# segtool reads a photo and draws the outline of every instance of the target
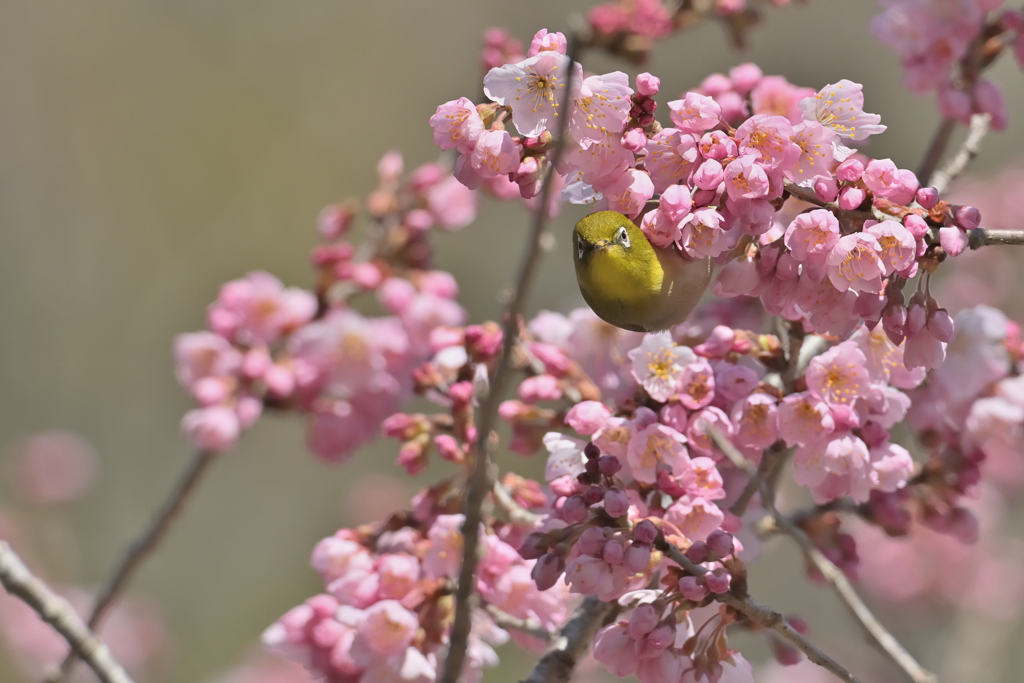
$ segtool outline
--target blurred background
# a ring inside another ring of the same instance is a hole
[[[402,151],[408,169],[439,157],[426,121],[439,103],[461,96],[480,97],[480,33],[489,26],[504,26],[527,44],[536,29],[567,30],[567,17],[590,8],[589,2],[534,0],[506,3],[465,0],[351,2],[246,0],[84,0],[76,2],[0,0],[0,536],[11,537],[35,570],[56,584],[95,588],[162,501],[191,456],[177,424],[191,404],[174,379],[170,345],[175,334],[205,327],[204,311],[222,283],[256,269],[271,271],[289,285],[312,286],[307,252],[316,244],[315,219],[322,206],[373,190],[376,161],[390,148]],[[323,586],[307,562],[313,543],[341,527],[372,520],[405,503],[425,478],[411,480],[394,464],[397,442],[382,440],[342,466],[328,467],[307,454],[300,420],[270,416],[249,432],[238,449],[221,458],[167,538],[134,581],[130,593],[166,644],[140,681],[213,681],[253,651],[265,626]],[[661,103],[744,60],[814,89],[843,78],[865,83],[866,110],[880,114],[889,131],[872,139],[869,154],[914,169],[939,119],[932,100],[904,93],[897,57],[869,34],[875,3],[818,0],[768,10],[743,54],[727,47],[722,26],[710,23],[662,42],[644,69],[662,78]],[[985,663],[973,681],[1017,681],[1024,661],[1021,624],[943,610],[880,610],[897,635],[931,668],[949,667],[951,658]],[[484,201],[476,224],[435,240],[438,267],[456,274],[472,321],[494,319],[501,310],[495,294],[512,276],[528,220],[521,204]],[[784,612],[800,612],[820,645],[867,676],[888,670],[827,590],[807,586],[795,546],[780,540],[754,568],[752,593]],[[74,449],[95,455],[94,488],[68,506],[42,506],[27,499],[18,459],[28,448]],[[986,139],[974,170],[983,176],[1017,160],[1024,130],[1024,93],[1016,65],[1007,57],[990,73],[1007,94],[1010,127]],[[545,262],[529,309],[567,310],[581,304],[564,238],[584,210],[566,206],[554,225],[558,248]],[[507,653],[486,680],[515,681],[528,669],[530,660]],[[0,680],[23,680],[12,647],[0,648]],[[638,70],[604,55],[590,54],[584,64],[592,72]],[[768,649],[753,639],[741,642],[752,658],[768,658]],[[1000,256],[1012,279],[1014,260]]]

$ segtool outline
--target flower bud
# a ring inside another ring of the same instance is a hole
[[[603,455],[598,460],[598,468],[601,474],[607,477],[613,476],[622,469],[621,461],[617,457],[610,455]]]
[[[647,143],[647,138],[642,129],[638,128],[631,128],[624,133],[621,139],[622,146],[632,152],[638,152],[644,149]]]
[[[908,213],[904,219],[904,225],[913,236],[916,239],[920,239],[926,235],[929,229],[928,225],[923,218],[918,215],[913,213]]]
[[[938,203],[939,197],[938,191],[932,187],[925,187],[918,190],[916,194],[916,201],[924,209],[929,210],[932,208]]]
[[[733,554],[734,550],[734,543],[732,535],[720,529],[714,529],[708,536],[706,540],[706,544],[708,548],[717,558],[721,559]]]
[[[666,624],[656,628],[640,640],[637,640],[635,646],[635,653],[638,658],[643,659],[651,658],[656,656],[667,649],[674,642],[675,636],[675,627]]]
[[[813,187],[816,195],[819,200],[823,202],[832,202],[837,199],[839,192],[838,184],[835,178],[831,176],[820,176],[814,180]]]
[[[628,513],[629,507],[629,499],[625,492],[616,487],[614,487],[605,492],[603,499],[605,512],[611,517],[616,518],[620,517]]]
[[[596,556],[602,552],[606,539],[604,530],[600,527],[588,527],[580,536],[577,542],[577,547],[582,554]]]
[[[621,541],[615,539],[611,539],[606,542],[602,550],[602,560],[610,565],[622,564],[624,557],[625,549]]]
[[[712,593],[721,594],[728,591],[731,583],[731,575],[725,570],[721,568],[717,568],[704,575],[705,582],[708,588]]]
[[[683,596],[687,599],[695,602],[699,602],[706,598],[709,592],[706,586],[702,582],[700,578],[692,576],[683,576],[678,583],[678,587]]]
[[[863,163],[858,158],[849,158],[837,166],[835,175],[838,180],[848,182],[855,182],[861,179],[864,169]]]
[[[635,574],[644,573],[647,569],[650,563],[652,554],[651,546],[644,544],[639,545],[635,543],[625,550],[623,561],[623,566],[628,573]]]
[[[652,97],[659,92],[660,84],[660,79],[647,72],[636,75],[636,80],[637,92],[644,97]]]
[[[633,528],[633,538],[641,543],[652,544],[657,538],[659,533],[657,527],[649,520],[644,519]]]
[[[635,608],[629,620],[628,630],[629,634],[633,639],[638,640],[653,631],[660,620],[659,616],[653,605],[647,603],[639,605]]]
[[[688,559],[697,564],[705,562],[710,558],[710,552],[708,547],[704,541],[696,541],[686,550],[685,554]]]
[[[928,316],[926,327],[933,337],[941,342],[949,343],[954,338],[954,322],[945,309],[937,309]]]
[[[980,213],[978,209],[972,206],[962,206],[957,208],[954,214],[954,219],[957,226],[964,230],[972,230],[978,228],[980,224]]]
[[[518,551],[521,557],[527,560],[540,558],[547,552],[548,544],[543,533],[533,532],[528,535],[523,541]]]
[[[559,556],[552,553],[548,553],[539,558],[531,571],[531,575],[539,591],[545,591],[554,586],[565,569],[565,560]]]
[[[571,524],[583,521],[587,516],[589,510],[583,496],[577,494],[566,498],[561,508],[562,519]]]
[[[847,210],[853,210],[860,206],[866,197],[866,192],[862,188],[851,186],[843,188],[840,193],[838,203],[840,209]]]

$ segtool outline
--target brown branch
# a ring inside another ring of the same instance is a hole
[[[67,600],[53,592],[44,582],[32,574],[20,558],[6,542],[0,541],[0,582],[11,595],[19,598],[35,611],[43,621],[52,626],[68,643],[73,653],[85,661],[103,683],[132,683],[132,679],[114,657],[109,648],[82,620]]]
[[[931,184],[938,192],[940,196],[945,193],[951,183],[962,174],[979,153],[982,141],[989,131],[991,123],[991,116],[986,113],[972,115],[968,135],[957,153],[946,166],[934,173]]]
[[[533,512],[523,507],[516,502],[505,485],[500,482],[495,482],[493,488],[492,492],[497,508],[504,514],[506,519],[511,523],[530,527],[534,527],[544,516]]]
[[[840,569],[818,550],[803,531],[777,509],[766,487],[761,487],[762,502],[778,530],[792,537],[798,544],[806,557],[818,570],[832,587],[850,612],[869,636],[904,672],[915,683],[937,683],[936,677],[924,669],[880,622],[861,599]],[[749,474],[753,472],[753,467],[724,435],[712,426],[708,425],[707,432],[729,460]],[[763,464],[774,447],[764,455]],[[763,468],[759,468],[752,477],[757,475]]]
[[[553,638],[553,645],[540,659],[529,676],[520,683],[568,683],[577,664],[588,652],[598,630],[608,623],[618,612],[620,608],[616,602],[601,602],[595,597],[588,597],[579,605],[570,618]]]
[[[507,630],[515,630],[548,643],[552,640],[552,635],[539,621],[532,619],[522,619],[511,615],[490,603],[482,602],[482,608],[500,628]]]
[[[559,119],[556,142],[549,168],[542,185],[537,208],[510,300],[505,313],[502,350],[481,409],[473,466],[467,489],[464,511],[462,563],[455,595],[455,614],[451,630],[449,646],[439,683],[457,683],[465,658],[471,626],[471,600],[474,590],[483,502],[493,487],[491,467],[491,433],[496,424],[497,410],[512,371],[512,358],[519,331],[519,319],[524,309],[544,249],[542,245],[554,178],[564,148],[570,105],[566,99]],[[571,67],[579,48],[580,38],[574,33],[569,43],[567,57]],[[566,98],[571,93],[574,69],[569,68],[565,86]]]
[[[922,187],[928,186],[935,171],[949,143],[957,124],[956,120],[948,118],[942,119],[931,140],[919,165],[916,175]]]
[[[743,614],[752,621],[774,631],[790,642],[807,656],[810,661],[824,668],[841,680],[851,683],[860,683],[859,679],[818,648],[792,627],[782,614],[756,601],[750,596],[740,597],[730,592],[715,596],[717,599]],[[709,570],[692,562],[676,547],[668,543],[662,538],[655,544],[666,556],[692,575],[698,577],[706,574]]]
[[[800,547],[806,558],[810,561],[837,593],[843,603],[868,635],[903,671],[913,683],[937,683],[937,677],[923,668],[914,658],[881,623],[859,596],[842,571],[814,546],[805,533],[771,505],[769,510],[775,523],[780,530],[794,539]]]
[[[109,579],[100,592],[87,623],[89,628],[96,629],[123,589],[142,563],[157,547],[175,519],[179,516],[185,503],[216,456],[214,452],[198,451],[157,514],[146,529],[129,547]],[[77,658],[77,654],[73,649],[61,664],[59,671],[47,680],[60,682],[68,677]]]

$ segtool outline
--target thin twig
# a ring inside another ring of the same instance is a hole
[[[850,612],[874,641],[904,672],[915,683],[936,683],[936,677],[922,667],[873,614],[856,592],[840,569],[819,551],[803,531],[777,509],[765,486],[761,488],[762,502],[778,529],[793,538],[798,544],[806,557],[818,570],[832,587]],[[732,444],[714,427],[708,424],[707,432],[727,458],[749,474],[753,467]]]
[[[53,592],[44,582],[32,574],[20,558],[6,542],[0,541],[0,582],[11,595],[19,598],[35,611],[43,621],[51,625],[67,642],[76,656],[84,660],[103,683],[132,683],[132,679],[114,657],[109,648],[82,620],[67,600]]]
[[[997,230],[981,228],[977,228],[968,232],[969,242],[970,249],[976,249],[982,246],[993,245],[1024,245],[1024,230]]]
[[[198,451],[157,514],[141,535],[133,541],[99,594],[87,623],[90,629],[96,629],[123,589],[145,559],[159,544],[174,520],[178,517],[185,503],[217,455],[213,451]],[[62,663],[59,670],[48,681],[61,681],[67,678],[77,658],[76,652],[72,650]]]
[[[511,615],[490,603],[483,602],[482,606],[484,610],[499,627],[506,630],[515,630],[538,639],[546,643],[550,642],[553,635],[536,620],[532,619],[522,619]]]
[[[991,120],[990,114],[983,113],[972,115],[968,134],[956,155],[941,169],[935,172],[931,184],[938,192],[940,196],[945,193],[951,182],[962,174],[979,153],[981,142],[990,130]]]
[[[497,508],[504,514],[506,519],[511,523],[530,527],[534,527],[544,516],[533,512],[518,504],[505,485],[500,482],[495,482],[492,491]]]
[[[893,660],[914,683],[937,683],[937,677],[923,668],[873,614],[857,593],[841,570],[816,548],[804,532],[786,517],[778,512],[772,504],[769,509],[777,526],[796,541],[807,558],[833,588],[849,611],[872,640]]]
[[[597,632],[613,618],[620,608],[616,602],[603,602],[594,597],[588,597],[577,608],[574,613],[553,638],[553,645],[539,660],[530,675],[520,683],[568,683],[576,666],[589,650]]]
[[[778,633],[793,644],[807,656],[809,660],[831,672],[841,680],[851,683],[860,683],[859,679],[818,648],[792,627],[782,614],[758,602],[749,596],[741,597],[729,592],[715,596],[719,601],[723,602],[755,622]],[[657,546],[665,555],[692,575],[698,577],[706,574],[709,570],[691,561],[675,546],[668,543],[662,538],[657,542]]]
[[[474,463],[467,490],[464,511],[462,563],[455,595],[455,614],[451,630],[449,647],[440,683],[456,683],[462,670],[471,627],[471,599],[474,589],[483,501],[493,486],[490,463],[492,446],[490,436],[496,422],[497,410],[510,375],[513,351],[518,339],[519,318],[523,311],[543,252],[542,239],[547,218],[554,177],[563,151],[570,106],[568,99],[571,92],[574,69],[570,68],[566,77],[565,96],[559,121],[557,138],[550,165],[542,186],[530,234],[515,282],[513,293],[505,313],[502,350],[480,413]],[[570,40],[567,56],[570,66],[575,60],[579,42],[575,33]]]
[[[956,119],[944,118],[940,122],[927,148],[916,173],[917,178],[922,186],[928,186],[935,171],[949,143],[957,124]]]
[[[755,468],[751,462],[742,456],[728,440],[712,426],[708,425],[707,433],[734,465],[733,454],[737,456],[746,465],[741,467],[750,477],[746,485],[740,495],[730,508],[731,513],[740,517],[744,514],[749,503],[755,493],[761,492],[764,498],[763,484],[770,479],[777,468],[781,463],[787,450],[783,442],[778,442],[764,452],[759,466]]]

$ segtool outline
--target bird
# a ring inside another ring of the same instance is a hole
[[[614,211],[601,211],[586,216],[576,224],[573,233],[573,254],[578,284],[584,300],[600,318],[614,326],[637,332],[655,332],[668,329],[683,322],[695,307],[710,283],[713,268],[710,258],[692,259],[685,257],[674,243],[666,247],[656,247],[650,243],[640,228],[624,215]]]

